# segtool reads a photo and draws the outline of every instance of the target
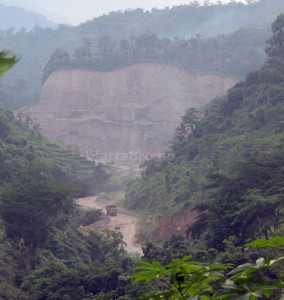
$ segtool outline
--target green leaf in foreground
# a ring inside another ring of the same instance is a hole
[[[246,246],[251,247],[279,247],[284,246],[284,237],[274,237],[268,240],[266,239],[258,239],[248,244],[246,244]]]
[[[7,71],[17,62],[17,58],[16,57],[12,52],[8,51],[1,51],[0,54],[0,76],[1,76]]]

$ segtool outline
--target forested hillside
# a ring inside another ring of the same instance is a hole
[[[110,170],[105,166],[86,160],[70,150],[49,141],[39,133],[37,126],[31,123],[29,118],[21,114],[16,119],[10,111],[0,110],[0,271],[0,299],[19,300],[60,299],[106,299],[137,299],[137,294],[144,286],[132,284],[129,277],[133,269],[135,260],[128,256],[124,248],[124,243],[120,232],[108,230],[94,230],[87,236],[81,233],[77,228],[81,224],[78,216],[82,216],[82,212],[75,204],[75,199],[107,190],[113,187],[109,181],[110,177]],[[83,223],[85,225],[96,221],[102,213],[98,211],[89,211]],[[4,70],[0,62],[0,72]]]
[[[129,184],[126,200],[128,206],[147,215],[146,222],[151,215],[161,218],[168,215],[177,215],[185,209],[195,209],[198,214],[197,218],[186,230],[193,240],[189,245],[181,236],[175,236],[169,241],[159,244],[148,242],[143,247],[143,262],[132,277],[133,270],[140,258],[125,253],[121,234],[116,231],[93,231],[88,235],[84,235],[77,230],[76,210],[74,197],[90,192],[95,193],[106,187],[109,175],[105,167],[89,162],[59,145],[51,143],[40,135],[37,127],[27,116],[19,114],[16,119],[10,111],[0,110],[0,214],[0,298],[12,300],[69,299],[81,300],[138,299],[140,294],[147,292],[151,294],[139,299],[214,299],[253,300],[258,299],[281,300],[283,296],[283,239],[284,127],[284,14],[280,14],[272,26],[273,36],[269,39],[266,51],[269,58],[260,70],[249,74],[245,79],[230,89],[226,96],[215,99],[201,111],[188,110],[176,132],[168,159],[152,160],[145,162],[142,178],[134,180]],[[0,58],[0,73],[4,72],[2,52]],[[246,244],[257,238],[265,238],[249,245]],[[272,250],[261,247],[270,246]]]
[[[36,126],[30,123],[29,119],[21,115],[16,119],[11,112],[0,110],[0,119],[0,224],[0,299],[18,300],[59,299],[117,299],[127,293],[130,297],[120,299],[135,299],[141,287],[130,284],[130,279],[126,276],[131,273],[134,263],[123,248],[123,242],[121,234],[115,231],[94,231],[87,237],[78,231],[78,210],[74,200],[78,197],[96,193],[109,188],[109,170],[104,166],[90,162],[62,146],[50,142],[45,138],[41,136]],[[101,214],[95,211],[93,215],[89,212],[89,219],[94,222],[94,217]]]
[[[252,70],[258,69],[262,64],[266,57],[263,46],[263,42],[268,36],[268,30],[264,29],[258,29],[254,27],[246,27],[240,29],[233,33],[212,38],[205,39],[201,37],[195,37],[190,39],[178,38],[171,39],[167,38],[158,38],[156,34],[146,33],[136,37],[132,36],[124,38],[117,42],[113,42],[109,37],[103,37],[99,39],[97,43],[93,45],[90,39],[84,38],[81,44],[72,54],[61,48],[57,48],[51,56],[43,71],[42,81],[44,82],[52,72],[62,69],[90,69],[103,71],[105,72],[121,68],[125,66],[137,63],[161,63],[176,66],[189,72],[212,73],[239,78],[244,76]]]
[[[136,56],[129,49],[129,43],[137,44],[139,48],[139,60],[152,59],[164,61],[181,65],[186,61],[187,67],[192,66],[188,62],[193,52],[194,54],[192,61],[198,59],[193,67],[202,70],[200,71],[211,69],[219,71],[224,66],[227,72],[232,73],[237,72],[236,76],[241,77],[245,76],[246,72],[259,68],[264,58],[264,41],[269,37],[268,30],[269,24],[275,19],[279,11],[283,10],[283,0],[261,0],[247,5],[232,2],[227,5],[216,4],[201,6],[196,2],[186,5],[162,10],[154,9],[150,12],[141,9],[119,12],[114,12],[97,18],[75,27],[63,25],[54,30],[47,28],[34,27],[30,32],[23,29],[17,32],[6,30],[1,32],[0,48],[11,49],[22,58],[15,68],[5,76],[1,83],[0,88],[2,106],[14,109],[37,102],[39,97],[43,69],[56,48],[61,48],[76,60],[79,53],[74,50],[84,47],[83,39],[87,38],[96,50],[95,53],[98,57],[105,46],[109,49],[103,58],[97,57],[99,61],[97,68],[108,70],[133,61]],[[195,51],[200,51],[207,59],[200,66],[199,62],[203,60]],[[207,48],[218,54],[216,61],[210,55]],[[237,30],[241,27],[246,27],[234,34],[226,36],[220,36]],[[153,49],[156,53],[140,53],[145,46],[148,52]],[[234,61],[243,61],[242,65],[237,70]],[[109,55],[113,56],[110,62],[105,62]],[[181,57],[173,57],[176,50]],[[20,100],[15,95],[20,92],[22,96]],[[225,57],[223,64],[217,59]],[[208,61],[213,65],[207,66]],[[220,38],[210,39],[218,36]]]
[[[85,23],[80,26],[81,30],[89,33],[109,36],[114,37],[119,39],[126,36],[137,36],[147,32],[152,32],[161,37],[166,37],[173,38],[177,36],[187,38],[189,38],[199,34],[205,37],[209,37],[232,32],[243,26],[254,25],[257,27],[263,28],[269,25],[283,9],[284,3],[280,0],[262,0],[258,1],[247,1],[247,4],[232,1],[228,4],[217,3],[210,3],[210,1],[205,1],[205,5],[201,5],[199,1],[191,1],[188,5],[174,6],[172,8],[158,9],[154,8],[150,11],[146,11],[139,9],[113,12],[94,19]]]
[[[76,283],[82,280],[81,271],[91,267],[95,270],[95,265],[109,259],[110,255],[120,261],[117,265],[106,268],[122,268],[121,264],[126,254],[120,247],[122,240],[120,235],[109,232],[107,237],[103,234],[95,233],[87,239],[75,229],[77,225],[74,218],[76,210],[74,199],[80,196],[98,193],[107,187],[110,174],[108,169],[102,165],[87,161],[69,149],[65,149],[62,145],[51,143],[39,133],[37,126],[33,124],[29,118],[21,114],[16,119],[10,111],[0,110],[0,117],[0,228],[0,299],[46,299],[51,296],[55,299],[81,299],[85,293]],[[63,284],[62,290],[57,288],[58,280],[70,283]],[[1,73],[5,68],[5,62],[1,56]],[[30,273],[30,277],[26,278],[27,274],[36,268],[35,274]],[[85,279],[88,283],[94,280],[90,277]],[[101,273],[95,272],[96,276],[105,276]],[[65,294],[69,294],[71,298],[65,298]],[[44,283],[47,289],[41,289]],[[88,294],[94,291],[90,287]]]
[[[284,90],[283,23],[283,14],[272,24],[273,36],[268,42],[267,52],[270,57],[266,63],[259,71],[250,73],[245,80],[232,87],[226,96],[214,99],[201,113],[191,108],[184,116],[175,136],[172,147],[172,161],[164,160],[150,160],[145,163],[142,178],[134,180],[129,186],[126,197],[128,206],[145,213],[149,211],[160,218],[177,214],[190,207],[195,209],[199,214],[198,220],[188,228],[187,232],[195,239],[202,238],[210,248],[224,249],[223,241],[231,236],[236,235],[239,243],[259,237],[269,238],[275,230],[280,228],[280,224],[283,220],[283,215],[279,212],[283,206],[283,194],[284,138],[283,134],[284,108],[283,104]]]
[[[3,186],[17,180],[22,177],[21,173],[32,165],[42,165],[44,171],[47,167],[47,172],[57,179],[72,185],[75,184],[80,187],[81,193],[85,193],[89,189],[84,183],[89,182],[90,188],[96,189],[94,183],[97,179],[100,183],[105,181],[108,177],[106,169],[102,166],[86,160],[70,150],[65,148],[61,145],[53,143],[49,141],[39,133],[38,126],[33,124],[29,117],[19,114],[17,120],[11,111],[0,110],[1,146],[1,176],[0,185]]]

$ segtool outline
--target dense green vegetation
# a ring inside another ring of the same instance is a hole
[[[102,165],[87,161],[71,150],[50,142],[39,133],[37,126],[33,125],[28,117],[19,114],[18,119],[13,116],[12,112],[1,110],[0,115],[0,226],[0,299],[81,299],[85,296],[100,293],[104,294],[103,289],[93,286],[93,280],[106,282],[106,290],[115,290],[118,285],[118,275],[129,268],[126,254],[122,247],[121,234],[113,232],[95,232],[87,238],[76,230],[75,207],[74,199],[79,196],[89,195],[107,189],[109,176],[109,170]],[[13,64],[10,58],[1,57],[1,70],[4,70],[3,62]],[[110,263],[114,259],[116,264]],[[103,269],[100,264],[105,264]],[[59,284],[63,289],[58,288]]]
[[[122,237],[118,231],[93,229],[87,236],[76,229],[79,223],[74,198],[108,189],[109,175],[106,167],[86,160],[60,145],[52,143],[43,137],[28,116],[19,114],[17,119],[10,111],[0,111],[0,298],[12,300],[76,299],[81,300],[138,299],[140,294],[147,294],[140,299],[240,299],[283,299],[283,255],[284,213],[283,209],[284,159],[284,59],[283,55],[284,35],[284,17],[282,13],[272,25],[273,36],[268,41],[267,53],[270,57],[260,70],[249,74],[246,79],[233,87],[226,96],[215,99],[200,112],[192,108],[185,114],[173,140],[171,160],[150,160],[145,162],[142,177],[129,183],[126,199],[127,205],[134,209],[160,216],[174,215],[185,209],[195,209],[199,213],[196,222],[187,228],[193,240],[190,244],[181,237],[173,236],[171,240],[160,243],[147,242],[143,248],[144,256],[133,277],[139,284],[131,282],[131,275],[140,258],[129,256],[124,249]],[[6,69],[16,61],[14,57],[7,58],[3,52],[0,56],[0,72],[7,61]],[[98,211],[86,212],[86,224],[98,219],[102,214]],[[257,238],[263,239],[248,244]]]
[[[263,47],[263,42],[267,37],[267,30],[263,30],[252,27],[247,27],[238,30],[234,33],[214,38],[205,39],[199,36],[194,38],[188,39],[177,38],[173,39],[165,38],[159,38],[154,34],[145,34],[135,37],[124,38],[118,42],[112,42],[109,37],[103,37],[93,46],[90,40],[86,38],[82,40],[82,44],[71,54],[60,48],[56,49],[47,63],[43,71],[43,83],[53,71],[64,69],[91,69],[103,71],[109,71],[123,67],[131,64],[147,62],[160,63],[173,65],[188,71],[199,72],[216,73],[240,78],[252,70],[258,69],[262,64],[266,56]]]
[[[225,299],[238,300],[245,299],[249,300],[262,299],[270,299],[279,300],[283,299],[283,290],[284,284],[283,279],[283,268],[281,268],[281,262],[284,258],[272,259],[258,258],[255,263],[247,263],[236,266],[228,264],[215,263],[211,264],[193,261],[191,256],[186,256],[181,259],[173,258],[171,263],[164,266],[156,261],[150,263],[142,261],[136,269],[137,271],[133,277],[136,282],[146,281],[152,283],[152,292],[139,299],[170,299],[174,300],[181,299],[189,299],[204,300],[213,299],[218,300]],[[284,246],[284,238],[279,237],[273,239],[274,247]],[[256,241],[250,245],[254,246],[262,244],[262,247],[272,246],[272,244]]]
[[[262,0],[258,1],[247,1],[247,4],[233,1],[226,5],[219,3],[210,3],[210,1],[205,1],[205,5],[201,5],[198,1],[192,1],[187,5],[173,6],[172,8],[158,9],[154,8],[150,11],[146,11],[140,8],[132,10],[113,12],[94,19],[83,24],[81,24],[80,29],[91,34],[96,34],[100,36],[109,36],[117,39],[128,36],[138,36],[147,32],[152,32],[161,37],[165,37],[174,38],[175,36],[188,38],[200,35],[207,37],[230,33],[242,27],[254,24],[259,28],[263,28],[270,25],[279,13],[279,11],[283,11],[284,5],[281,0]]]
[[[185,115],[180,126],[177,130],[172,149],[174,159],[170,161],[164,160],[151,160],[146,162],[142,178],[134,180],[130,185],[127,192],[126,200],[129,207],[143,212],[150,211],[159,216],[174,215],[193,206],[199,213],[199,219],[187,229],[194,239],[201,239],[209,248],[224,249],[223,241],[233,235],[237,236],[236,244],[241,245],[246,241],[260,237],[268,238],[280,230],[283,218],[284,147],[283,125],[284,115],[284,61],[282,56],[283,52],[283,26],[282,15],[272,24],[273,36],[269,41],[267,52],[271,55],[266,63],[259,71],[249,74],[246,79],[233,87],[225,97],[214,99],[203,111],[204,116],[200,119],[200,114],[191,109]]]
[[[151,287],[151,293],[145,293],[141,299],[268,299],[283,299],[284,284],[283,280],[284,210],[284,196],[283,192],[284,174],[284,137],[283,132],[284,108],[283,104],[284,94],[284,62],[283,58],[284,30],[284,17],[282,13],[272,25],[273,37],[267,41],[269,45],[266,51],[270,57],[260,71],[249,74],[247,78],[231,89],[225,97],[216,99],[204,109],[203,116],[194,109],[190,109],[182,119],[181,124],[177,130],[172,149],[175,158],[171,161],[161,160],[151,160],[145,163],[142,178],[134,180],[129,186],[127,200],[129,206],[144,211],[156,211],[156,215],[160,217],[166,214],[174,214],[191,207],[198,211],[198,219],[187,229],[193,240],[189,248],[183,240],[175,238],[160,245],[148,242],[144,248],[144,262],[140,263],[133,278],[137,282],[147,282]],[[246,243],[256,238],[263,238],[248,244]]]
[[[68,53],[81,54],[74,51],[82,46],[82,39],[88,39],[96,50],[95,54],[104,53],[103,58],[96,57],[96,68],[108,70],[127,64],[148,59],[177,64],[182,67],[192,68],[196,70],[224,72],[239,77],[244,77],[248,71],[257,70],[264,61],[264,42],[269,36],[269,25],[284,8],[283,0],[262,0],[248,5],[232,2],[227,5],[218,4],[201,6],[195,1],[189,5],[177,6],[169,9],[146,11],[140,9],[115,12],[100,17],[75,27],[65,25],[61,25],[56,29],[36,27],[29,31],[22,29],[16,32],[11,29],[0,31],[0,47],[4,49],[13,49],[21,59],[17,66],[3,78],[0,84],[0,93],[2,106],[14,109],[37,102],[39,98],[42,74],[44,67],[57,47]],[[132,39],[137,42],[135,48],[140,50],[138,56],[127,48]],[[96,48],[105,46],[109,47],[107,53]],[[244,28],[234,34],[228,34],[239,29],[240,27]],[[143,49],[146,45],[147,52],[143,54]],[[180,57],[175,57],[173,53],[177,53]],[[21,100],[16,96],[21,93]],[[85,67],[83,62],[79,67]],[[235,62],[241,62],[240,66]],[[203,56],[207,59],[202,61]],[[210,39],[218,36],[220,38]]]
[[[19,114],[17,120],[11,111],[0,110],[1,142],[0,152],[1,162],[1,173],[0,186],[10,183],[14,180],[20,180],[22,172],[33,164],[39,163],[44,165],[50,174],[58,180],[77,186],[81,194],[90,192],[98,192],[100,187],[109,177],[106,168],[101,165],[94,162],[87,161],[77,153],[58,144],[53,143],[49,141],[39,133],[38,126],[32,123],[29,117]]]

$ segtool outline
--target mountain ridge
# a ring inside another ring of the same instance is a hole
[[[13,29],[17,31],[24,28],[27,30],[31,30],[36,26],[45,28],[46,27],[52,28],[56,28],[57,24],[49,20],[44,16],[40,14],[28,10],[24,8],[11,5],[6,5],[0,2],[0,29],[3,30]]]

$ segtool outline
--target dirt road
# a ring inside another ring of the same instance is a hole
[[[110,217],[110,221],[107,227],[113,229],[118,227],[123,235],[123,239],[126,244],[126,250],[130,253],[137,253],[142,254],[142,247],[136,241],[135,237],[138,220],[136,216],[118,207],[118,214],[114,217]],[[106,203],[98,202],[96,196],[90,196],[92,197],[81,198],[77,200],[78,205],[86,209],[91,208],[102,209],[105,213],[105,207]]]

